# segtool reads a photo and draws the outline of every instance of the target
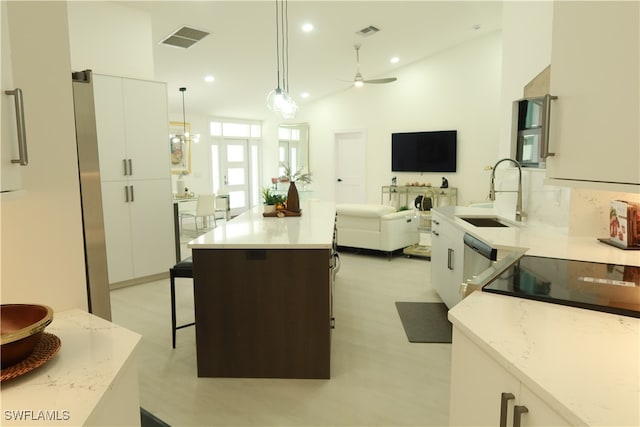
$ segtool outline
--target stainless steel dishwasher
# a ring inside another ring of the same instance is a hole
[[[524,255],[524,251],[513,248],[513,250],[507,250],[500,254],[501,258],[498,258],[498,249],[475,237],[465,232],[464,239],[464,259],[463,282],[460,286],[460,298],[461,300],[475,290],[479,290],[507,269],[516,262]]]

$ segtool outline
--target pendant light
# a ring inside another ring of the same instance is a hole
[[[182,94],[182,98],[183,128],[183,134],[181,137],[181,142],[184,144],[190,142],[199,143],[200,135],[198,133],[191,135],[191,133],[187,131],[186,123],[185,102],[185,93],[187,89],[186,87],[180,87],[179,90]]]
[[[183,128],[182,143],[186,143],[188,141],[189,135],[189,134],[186,129],[186,124],[185,103],[185,97],[186,87],[180,87],[179,90],[182,94],[182,101],[183,123]]]
[[[276,24],[276,51],[277,73],[277,83],[276,88],[267,94],[267,107],[284,118],[294,118],[297,110],[297,104],[293,100],[289,94],[288,73],[288,5],[287,0],[275,0]],[[282,81],[281,78],[281,60],[282,62]]]

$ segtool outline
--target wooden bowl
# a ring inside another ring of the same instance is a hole
[[[26,304],[2,304],[0,307],[0,326],[1,338],[0,343],[1,367],[5,368],[26,359],[33,351],[36,345],[39,341],[44,330],[53,320],[53,310],[49,307],[44,305]]]

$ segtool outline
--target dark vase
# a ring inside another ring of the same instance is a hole
[[[296,213],[300,212],[299,201],[299,196],[297,188],[295,182],[291,181],[289,187],[287,197],[287,210],[292,212],[296,212]]]

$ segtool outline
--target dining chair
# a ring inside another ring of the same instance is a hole
[[[194,220],[196,232],[200,231],[198,224],[198,218],[202,218],[202,228],[207,230],[209,218],[213,218],[213,227],[216,227],[216,221],[215,214],[216,210],[215,205],[215,194],[201,194],[197,199],[195,211],[186,211],[180,212],[180,225],[181,229],[184,229],[183,224],[183,218],[193,218]]]

